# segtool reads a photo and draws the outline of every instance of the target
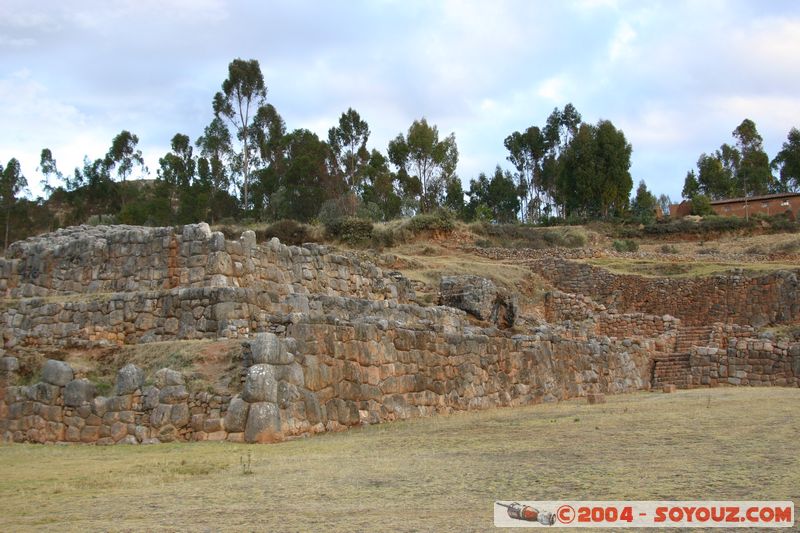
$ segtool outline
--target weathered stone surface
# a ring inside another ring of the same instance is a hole
[[[276,405],[270,402],[257,402],[250,405],[244,437],[246,442],[255,443],[261,443],[274,442],[282,439],[280,432],[280,420],[279,411]]]
[[[87,379],[83,378],[81,379],[73,380],[66,384],[64,391],[64,405],[72,407],[78,407],[84,404],[92,401],[96,393],[95,385]]]
[[[141,388],[144,384],[145,378],[144,373],[142,369],[132,364],[128,364],[121,368],[117,373],[115,389],[117,395],[121,395],[130,394]]]
[[[275,369],[272,365],[264,364],[256,364],[249,368],[241,398],[250,403],[261,402],[277,402],[277,382]]]
[[[181,385],[174,385],[170,386],[167,386],[161,389],[159,395],[159,402],[165,404],[176,404],[184,402],[188,399],[189,394],[185,386]]]
[[[39,382],[27,388],[29,397],[31,400],[45,404],[53,404],[60,396],[60,389],[57,385],[41,382]]]
[[[47,383],[59,386],[64,386],[72,380],[74,375],[72,368],[66,362],[50,359],[48,359],[45,363],[42,369],[42,379]]]
[[[169,386],[185,385],[185,378],[180,372],[167,368],[162,368],[155,373],[154,378],[155,387],[160,389]]]
[[[17,372],[19,369],[19,360],[15,357],[8,356],[0,357],[0,372],[10,373],[13,372]]]
[[[188,425],[190,418],[188,404],[177,404],[172,406],[170,417],[171,424],[177,428],[182,428]]]
[[[259,333],[253,339],[243,343],[249,348],[251,364],[269,364],[284,365],[292,363],[294,359],[292,354],[288,353],[285,344],[274,333]]]
[[[443,276],[440,285],[441,304],[463,310],[481,320],[492,321],[500,327],[505,328],[513,326],[517,312],[516,299],[503,290],[499,289],[491,280],[477,276],[466,275],[462,276]]]
[[[229,432],[242,432],[245,430],[249,409],[249,404],[240,397],[238,396],[232,398],[228,406],[228,409],[224,418],[224,427]]]

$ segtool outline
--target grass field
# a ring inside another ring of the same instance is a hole
[[[0,445],[0,531],[55,530],[327,531],[491,531],[494,499],[544,500],[549,499],[790,499],[800,506],[800,454],[796,445],[800,430],[800,390],[784,388],[723,388],[680,391],[676,394],[642,393],[610,397],[608,404],[591,406],[578,399],[557,404],[494,410],[387,424],[275,445],[239,445],[212,443],[104,447],[15,445]]]

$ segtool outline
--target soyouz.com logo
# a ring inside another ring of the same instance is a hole
[[[756,528],[790,528],[794,526],[794,503],[790,501],[497,501],[494,505],[494,525],[498,527],[545,527],[549,528],[568,527],[616,528],[633,527],[661,528],[666,527],[706,527],[729,528],[743,527]]]

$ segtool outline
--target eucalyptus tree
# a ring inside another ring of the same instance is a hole
[[[22,175],[19,161],[15,158],[11,158],[4,169],[0,164],[0,204],[2,205],[5,221],[4,251],[8,249],[9,230],[12,210],[17,202],[17,195],[27,187],[27,183],[26,178]]]
[[[440,141],[437,126],[430,126],[425,118],[413,122],[405,137],[400,134],[388,144],[389,160],[400,169],[401,179],[406,179],[411,182],[408,191],[418,191],[418,204],[421,212],[427,212],[439,206],[441,197],[449,180],[454,177],[458,159],[458,152],[454,134],[452,133]],[[418,182],[418,187],[414,187],[414,182]]]
[[[250,130],[253,118],[259,108],[265,105],[267,90],[258,60],[244,60],[236,58],[230,63],[228,69],[228,78],[222,83],[222,91],[216,93],[213,100],[213,109],[216,117],[226,117],[235,128],[237,137],[241,143],[241,162],[243,206],[246,211],[250,206],[249,189],[251,156],[250,151]]]
[[[343,174],[347,188],[350,192],[359,193],[364,171],[370,159],[370,154],[366,147],[370,134],[369,126],[354,109],[350,108],[340,116],[338,126],[331,128],[328,133],[328,143],[331,148],[336,169]]]

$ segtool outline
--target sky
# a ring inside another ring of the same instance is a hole
[[[213,117],[211,101],[226,77],[228,64],[235,58],[258,59],[268,88],[268,99],[283,117],[289,130],[306,127],[324,139],[341,114],[351,106],[370,124],[369,146],[385,152],[388,142],[422,116],[438,127],[441,137],[454,132],[460,154],[458,174],[466,185],[481,172],[491,173],[496,165],[511,169],[502,140],[512,132],[542,125],[554,108],[572,102],[587,123],[607,119],[623,130],[633,148],[631,173],[635,183],[643,179],[651,191],[678,200],[687,170],[694,168],[699,155],[732,140],[731,132],[747,117],[755,122],[772,159],[793,127],[800,127],[800,1],[668,1],[580,0],[560,2],[532,0],[508,1],[329,0],[325,1],[116,0],[0,0],[0,165],[16,156],[34,196],[41,193],[38,165],[41,148],[50,147],[61,171],[69,174],[87,156],[93,159],[104,156],[114,136],[124,129],[135,133],[153,178],[173,135],[179,132],[196,139]]]

